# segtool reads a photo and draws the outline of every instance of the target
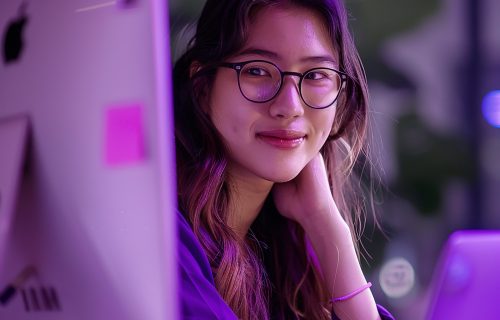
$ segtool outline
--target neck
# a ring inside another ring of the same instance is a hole
[[[231,178],[232,194],[230,208],[231,212],[229,216],[229,224],[243,240],[246,235],[250,227],[259,214],[268,195],[273,185],[273,182],[254,176],[251,177],[230,171],[231,173]]]

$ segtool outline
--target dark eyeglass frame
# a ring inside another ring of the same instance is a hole
[[[222,67],[229,68],[235,70],[237,74],[238,84],[241,93],[244,98],[251,102],[258,103],[265,103],[270,101],[276,97],[280,92],[284,82],[284,77],[288,75],[291,76],[295,76],[299,77],[298,87],[299,89],[299,94],[303,102],[309,107],[315,109],[324,109],[329,107],[333,105],[337,100],[340,95],[341,91],[348,79],[348,75],[341,71],[332,68],[322,67],[317,67],[307,70],[303,73],[288,71],[283,71],[275,64],[269,61],[265,60],[247,60],[249,61],[237,62],[233,63],[227,62],[221,62],[214,65],[214,67]],[[245,65],[257,62],[261,62],[270,64],[274,66],[279,72],[281,76],[279,86],[273,96],[265,100],[254,100],[247,97],[244,93],[241,87],[240,80],[240,75],[241,71]],[[302,82],[305,76],[312,72],[316,70],[325,70],[329,70],[334,72],[340,76],[340,83],[338,93],[334,100],[329,104],[322,107],[318,107],[312,106],[306,102],[303,96],[302,91]]]

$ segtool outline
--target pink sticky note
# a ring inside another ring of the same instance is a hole
[[[115,106],[107,108],[105,115],[105,162],[110,166],[135,163],[143,161],[145,157],[144,134],[142,120],[142,105],[124,105],[122,106]]]

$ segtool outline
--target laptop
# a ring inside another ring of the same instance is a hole
[[[427,320],[444,320],[449,319],[460,320],[477,319],[492,320],[500,318],[500,302],[499,298],[500,286],[500,230],[460,230],[453,233],[449,238],[443,250],[434,275],[432,293],[427,316]]]
[[[176,281],[176,247],[174,215],[176,204],[173,129],[167,0],[126,1],[62,0],[31,1],[25,0],[1,0],[0,5],[0,37],[2,49],[0,61],[0,319],[152,319],[178,319]]]

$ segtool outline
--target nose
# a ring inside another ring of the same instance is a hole
[[[284,77],[282,85],[278,94],[271,102],[269,109],[269,111],[272,117],[282,118],[286,119],[298,117],[304,115],[304,107],[302,99],[299,92],[298,79],[294,79],[296,78],[291,76],[289,77]]]

